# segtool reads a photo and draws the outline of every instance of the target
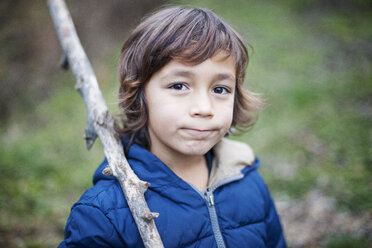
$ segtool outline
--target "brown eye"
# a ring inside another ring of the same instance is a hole
[[[225,87],[217,87],[213,89],[212,92],[218,94],[227,94],[231,92]]]
[[[185,90],[188,88],[182,83],[174,83],[176,84],[171,84],[173,85],[169,86],[170,89],[181,90]]]

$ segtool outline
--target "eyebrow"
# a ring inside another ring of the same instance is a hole
[[[174,76],[189,77],[193,75],[194,74],[189,71],[176,71],[172,73]]]
[[[228,80],[235,81],[235,76],[229,73],[218,73],[212,78],[215,80],[220,80],[218,81],[224,80]],[[178,70],[173,72],[169,74],[172,76],[189,77],[191,77],[193,76],[193,73],[189,71],[185,70]]]
[[[218,81],[224,80],[228,79],[227,80],[235,81],[235,77],[229,73],[220,73],[218,74],[213,78],[216,80],[220,80]]]

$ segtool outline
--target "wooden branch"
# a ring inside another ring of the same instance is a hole
[[[71,18],[64,1],[62,0],[48,0],[48,6],[57,31],[58,36],[64,52],[64,57],[62,61],[63,66],[66,70],[70,66],[77,80],[75,88],[81,93],[87,109],[88,115],[87,125],[84,136],[86,140],[86,145],[89,150],[92,146],[98,134],[109,164],[104,170],[104,175],[113,175],[119,182],[124,194],[146,248],[163,247],[163,245],[153,219],[158,217],[159,213],[151,213],[145,200],[144,194],[150,183],[142,181],[138,178],[130,167],[124,155],[123,147],[119,137],[114,129],[114,122],[112,117],[109,113],[105,102],[98,86],[97,80],[89,61],[81,45]]]

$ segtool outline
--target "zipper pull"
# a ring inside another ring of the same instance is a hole
[[[213,206],[215,205],[214,200],[213,194],[210,189],[211,188],[207,187],[206,192],[206,196],[209,206]]]
[[[212,206],[216,205],[214,203],[214,199],[213,194],[210,194],[209,197],[209,202],[211,206]]]

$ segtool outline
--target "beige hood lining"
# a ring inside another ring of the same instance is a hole
[[[223,138],[213,149],[214,155],[212,164],[212,168],[209,180],[209,186],[212,187],[216,186],[217,184],[225,179],[241,174],[241,171],[244,167],[252,165],[255,159],[255,157],[252,148],[248,145],[244,143]]]

